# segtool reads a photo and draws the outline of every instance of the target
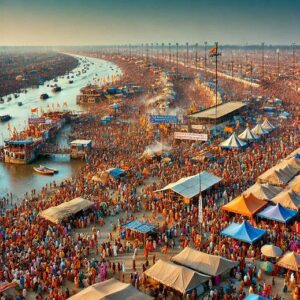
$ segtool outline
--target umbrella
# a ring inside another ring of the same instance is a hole
[[[282,255],[282,251],[279,247],[272,245],[264,245],[261,249],[261,253],[267,257],[280,257]]]
[[[265,272],[270,273],[274,270],[274,266],[271,262],[267,261],[260,263],[260,268],[265,271]]]

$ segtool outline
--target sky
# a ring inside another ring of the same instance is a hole
[[[217,41],[222,44],[234,44],[238,45],[251,44],[259,44],[263,41],[267,44],[282,44],[300,43],[300,0],[141,0],[0,0],[0,45],[20,46],[61,45],[110,45],[150,43],[176,43],[191,43],[208,41],[209,44]]]

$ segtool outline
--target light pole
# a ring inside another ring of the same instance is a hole
[[[295,43],[292,43],[293,58],[293,78],[295,75]]]
[[[196,73],[198,70],[198,43],[196,43],[195,46],[195,63]]]
[[[168,52],[169,50],[168,56],[169,66],[171,63],[171,43],[169,43]]]
[[[189,45],[187,41],[186,46],[186,68],[188,68],[189,60]]]
[[[277,77],[279,78],[280,69],[279,64],[279,55],[280,51],[278,47],[276,51],[277,55]]]
[[[206,41],[204,42],[205,48],[205,52],[204,65],[205,77],[206,75],[207,61],[207,42]]]
[[[176,44],[176,80],[178,77],[178,48],[179,44],[177,42]]]
[[[262,76],[261,74],[263,80],[264,78],[264,42],[262,42]]]
[[[163,65],[164,61],[164,43],[162,43],[162,46],[161,51],[162,49],[161,53],[162,57],[161,58],[161,62]]]

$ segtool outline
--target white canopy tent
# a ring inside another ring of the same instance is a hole
[[[262,124],[261,126],[264,130],[269,131],[273,131],[271,130],[275,129],[275,126],[272,125],[267,118],[266,118]]]
[[[176,193],[186,198],[191,198],[199,194],[200,190],[200,184],[201,186],[201,192],[206,190],[218,183],[223,179],[205,171],[202,172],[194,176],[186,177],[182,178],[176,182],[168,184],[168,185],[163,188],[154,192],[159,192],[169,190],[171,190]]]
[[[233,149],[238,149],[246,146],[247,144],[247,143],[239,139],[236,133],[232,133],[232,134],[229,138],[224,141],[220,143],[220,145],[222,148]]]
[[[290,189],[286,190],[285,190],[280,193],[275,197],[271,200],[275,203],[279,203],[284,207],[289,208],[294,210],[298,210],[300,207],[300,195],[298,194],[297,194]]]
[[[251,131],[251,132],[257,136],[259,136],[263,135],[268,134],[268,130],[267,132],[263,127],[262,129],[262,125],[258,123]]]
[[[282,188],[280,187],[274,186],[268,183],[263,184],[257,183],[256,183],[243,192],[243,195],[247,196],[251,194],[255,196],[256,198],[271,201],[272,197],[273,198],[282,191]]]
[[[238,137],[242,140],[251,142],[257,139],[258,139],[260,138],[253,133],[251,131],[248,126]]]

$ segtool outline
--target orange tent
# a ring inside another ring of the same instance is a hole
[[[249,217],[251,217],[267,205],[267,202],[263,200],[257,198],[252,194],[247,195],[249,196],[245,196],[243,195],[239,196],[227,204],[222,207],[223,210],[234,213]]]

